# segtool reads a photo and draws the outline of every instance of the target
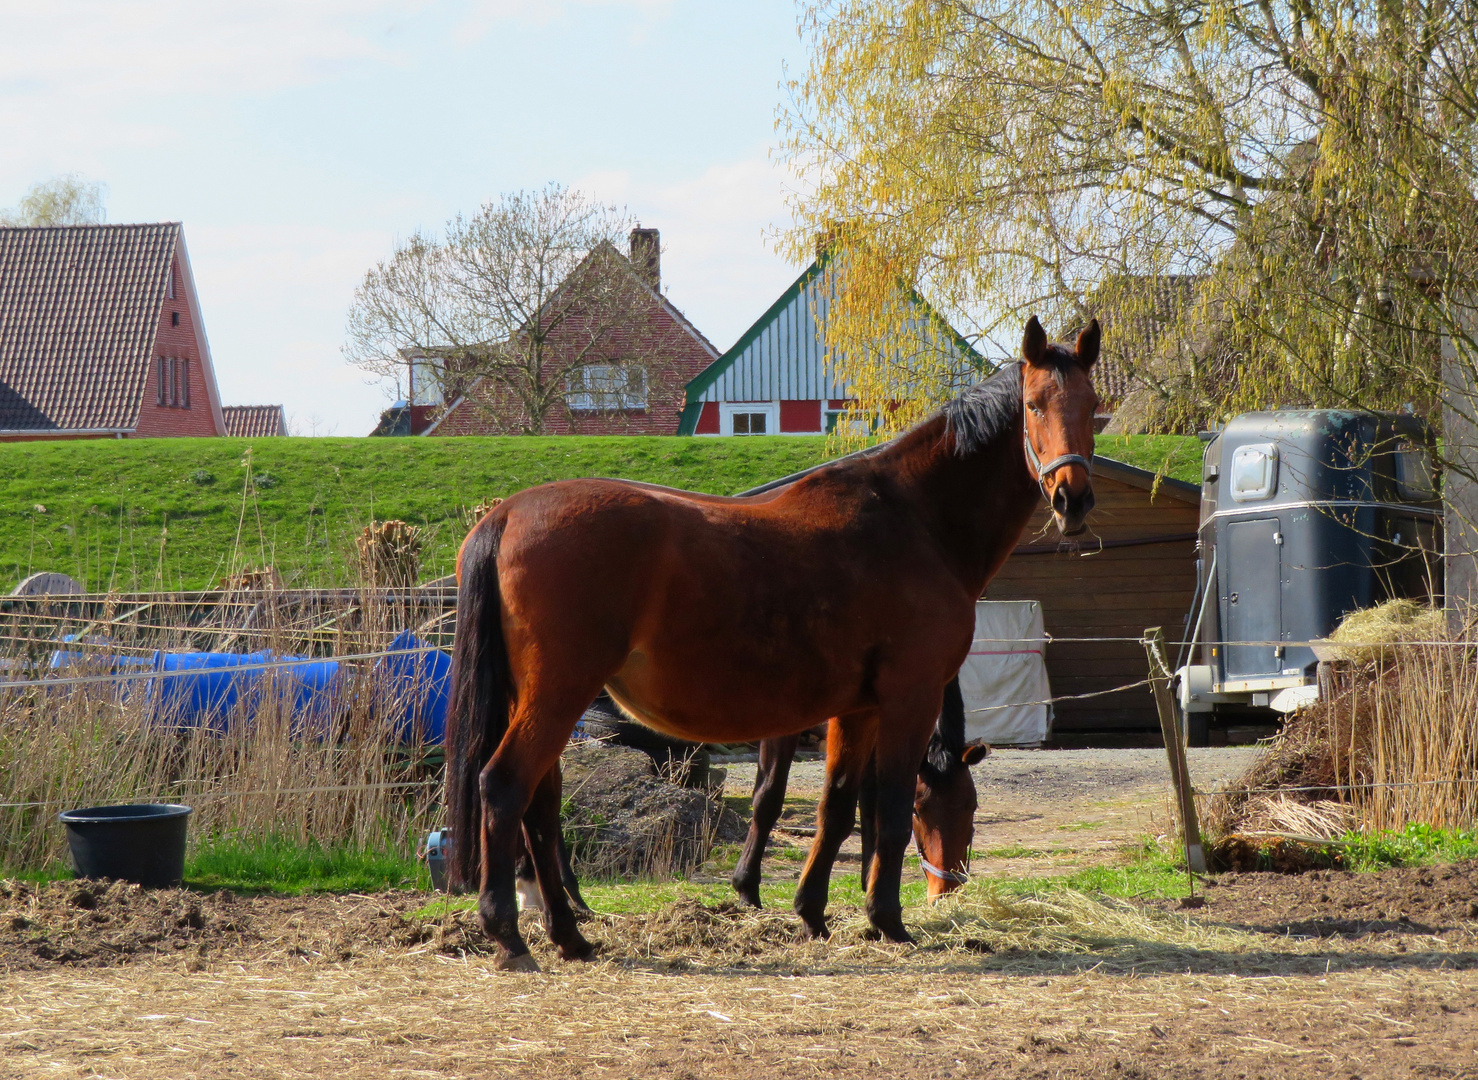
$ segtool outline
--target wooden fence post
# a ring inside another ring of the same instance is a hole
[[[1194,873],[1205,873],[1207,868],[1185,753],[1184,737],[1171,693],[1171,675],[1164,661],[1164,637],[1161,627],[1145,629],[1144,642],[1147,654],[1151,687],[1155,699],[1179,810],[1179,822],[1184,840],[1188,869]]]

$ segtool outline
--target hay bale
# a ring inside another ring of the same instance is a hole
[[[1335,658],[1351,664],[1362,666],[1390,660],[1394,654],[1393,646],[1411,642],[1444,640],[1448,633],[1444,611],[1410,599],[1393,599],[1371,608],[1353,612],[1345,617],[1327,640],[1342,647],[1333,650]]]
[[[741,841],[747,831],[743,820],[704,790],[679,786],[660,777],[650,757],[636,749],[587,741],[568,749],[561,761],[564,777],[564,829],[577,873],[598,877],[651,877],[684,876],[707,860],[715,843]]]

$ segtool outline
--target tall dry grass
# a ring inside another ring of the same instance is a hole
[[[1211,805],[1207,831],[1223,833],[1264,829],[1335,835],[1349,827],[1363,831],[1399,830],[1414,821],[1445,829],[1472,829],[1478,822],[1478,645],[1478,622],[1450,633],[1440,614],[1402,600],[1375,609],[1353,615],[1336,635],[1344,644],[1318,703],[1290,717],[1268,753]],[[1236,794],[1243,788],[1272,789]]]
[[[165,801],[191,805],[191,843],[279,841],[407,855],[432,824],[441,796],[434,761],[406,714],[412,698],[370,659],[341,661],[332,694],[307,711],[298,709],[293,669],[275,669],[211,724],[186,726],[158,705],[161,682],[117,678],[86,685],[32,685],[0,692],[0,872],[44,872],[66,864],[65,840],[55,816],[62,809],[121,802]],[[159,595],[70,600],[0,610],[0,682],[56,676],[115,676],[131,663],[151,667],[154,650],[259,652],[329,659],[384,650],[400,630],[413,630],[432,643],[450,639],[445,598],[437,591],[373,588],[317,593],[278,590],[272,575],[260,575],[237,590],[212,598]],[[59,647],[79,655],[64,671],[50,668]],[[68,635],[80,641],[59,646]]]

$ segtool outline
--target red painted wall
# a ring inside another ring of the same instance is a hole
[[[135,437],[190,436],[215,436],[224,434],[216,425],[204,374],[196,330],[190,313],[182,271],[176,259],[171,269],[173,297],[166,296],[141,402]],[[186,361],[189,383],[188,406],[157,404],[161,361],[165,357]],[[172,319],[178,314],[178,326]]]
[[[715,402],[705,402],[702,406],[702,410],[695,429],[695,435],[717,435],[720,431],[720,417],[719,404]]]
[[[779,429],[781,433],[817,433],[822,431],[821,404],[820,400],[781,400],[780,405]]]

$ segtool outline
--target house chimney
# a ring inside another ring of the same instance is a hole
[[[641,280],[654,290],[660,292],[660,235],[658,229],[637,227],[631,230],[629,239],[630,251],[630,261]]]

